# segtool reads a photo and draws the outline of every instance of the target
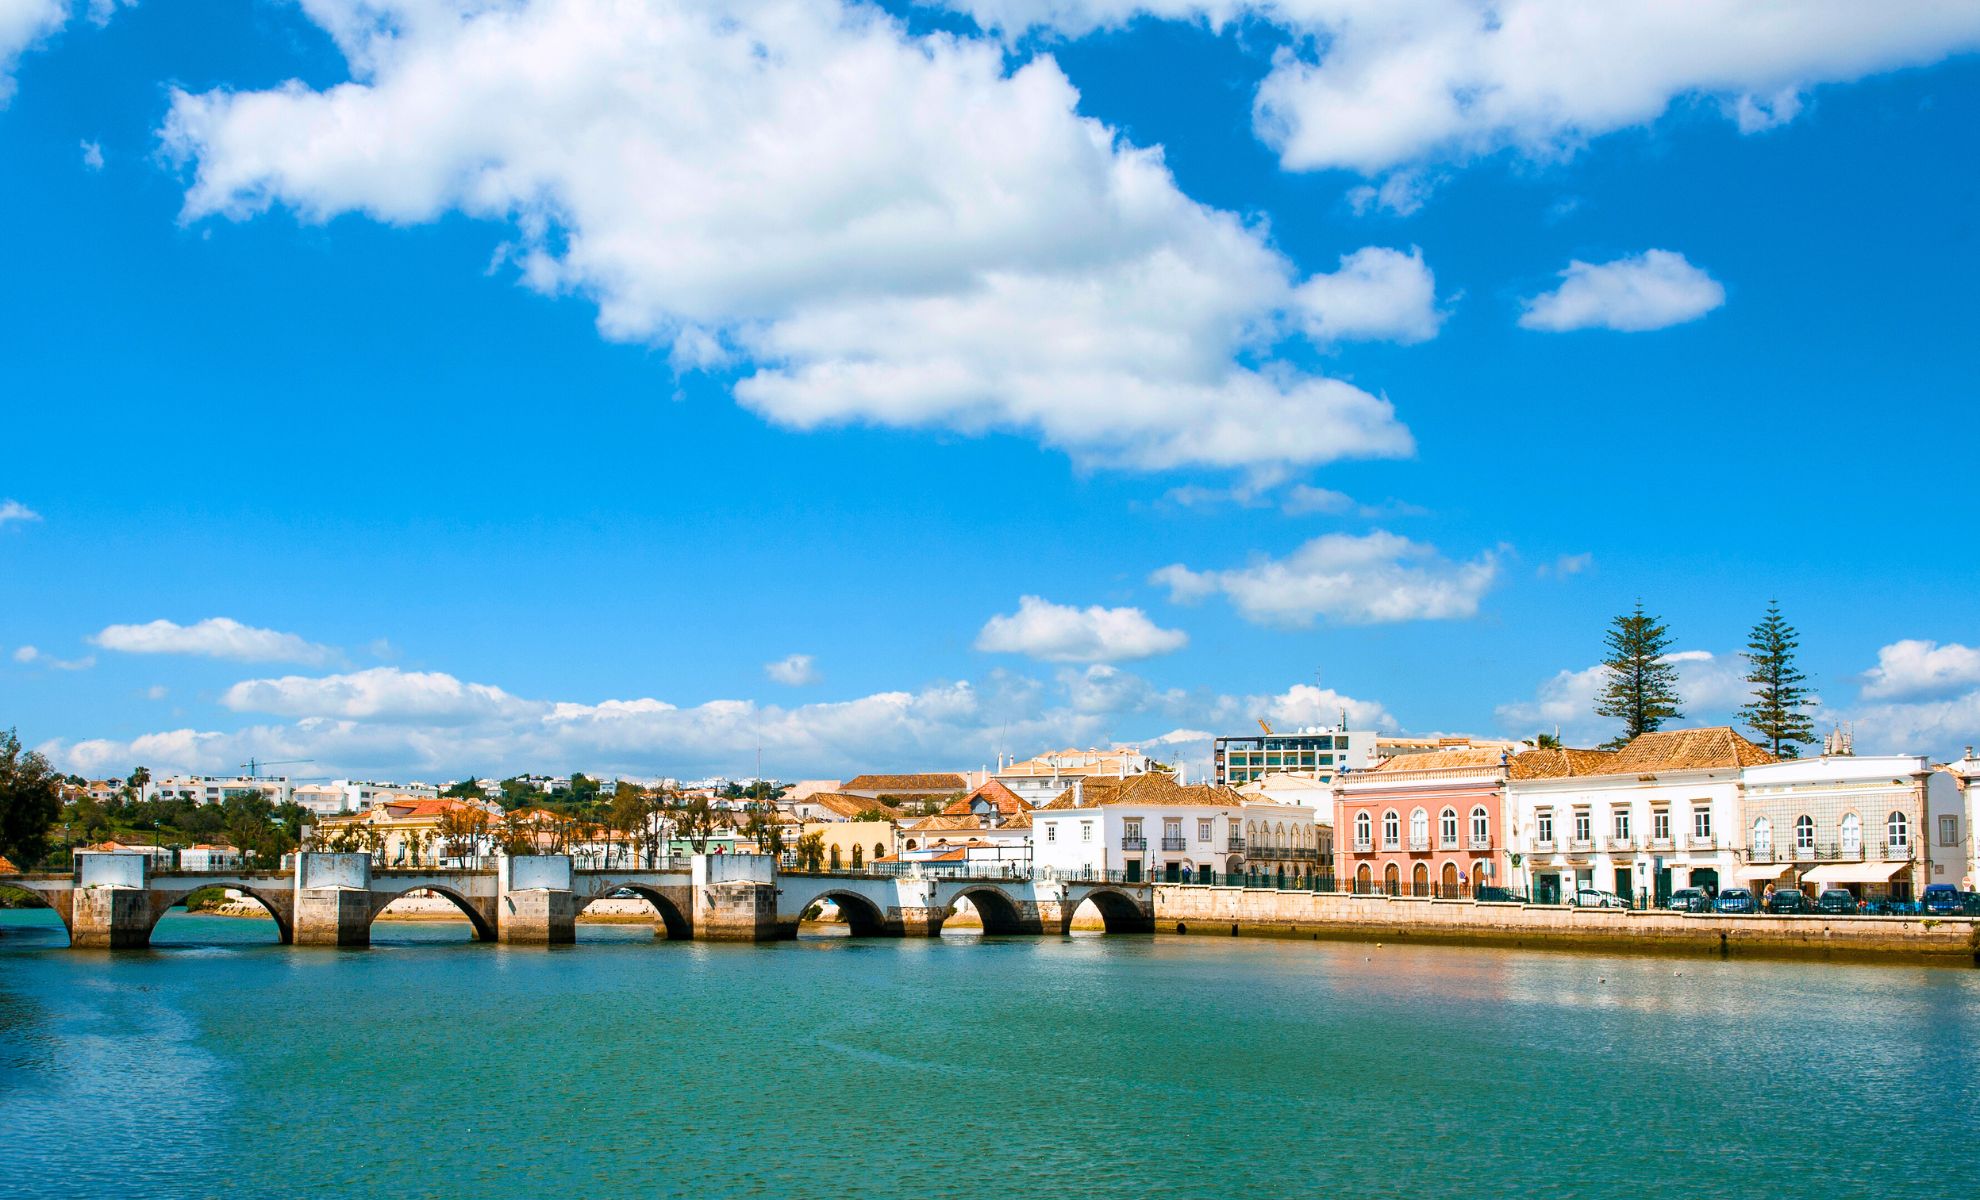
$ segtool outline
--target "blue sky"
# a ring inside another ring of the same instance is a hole
[[[1980,368],[1971,280],[1980,264],[1980,6],[1856,17],[1855,6],[1618,5],[1604,21],[1565,22],[1561,5],[1425,0],[1407,28],[1354,4],[985,3],[898,10],[764,3],[171,3],[96,8],[1,0],[0,384],[11,450],[0,463],[0,720],[74,770],[227,769],[249,756],[315,759],[311,773],[432,776],[542,768],[684,774],[778,772],[969,766],[1058,744],[1144,739],[1200,761],[1207,733],[1352,715],[1392,730],[1609,736],[1587,705],[1604,622],[1640,597],[1677,635],[1693,719],[1724,720],[1740,692],[1734,653],[1770,597],[1799,628],[1828,719],[1856,725],[1860,747],[1948,755],[1980,736],[1980,653],[1964,454]]]

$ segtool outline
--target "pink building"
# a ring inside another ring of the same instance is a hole
[[[1501,749],[1463,748],[1393,757],[1372,770],[1348,773],[1336,781],[1335,839],[1336,877],[1340,888],[1392,894],[1470,897],[1479,886],[1505,886],[1509,877],[1504,819],[1507,770],[1505,753]]]

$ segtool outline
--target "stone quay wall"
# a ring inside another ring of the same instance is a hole
[[[1481,944],[1521,947],[1657,953],[1849,958],[1980,966],[1980,922],[1968,917],[1753,916],[1616,910],[1217,886],[1157,885],[1154,903],[1158,933],[1289,937],[1406,943]]]

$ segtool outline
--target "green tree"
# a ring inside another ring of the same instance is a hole
[[[62,814],[61,779],[40,754],[23,748],[16,731],[10,728],[0,739],[0,853],[24,870],[33,870],[49,847],[50,826]]]
[[[815,872],[822,870],[825,854],[823,832],[808,832],[798,838],[795,849],[798,871]]]
[[[1624,721],[1623,732],[1603,746],[1612,750],[1643,734],[1658,730],[1665,722],[1682,716],[1675,665],[1668,660],[1670,640],[1667,629],[1658,618],[1647,615],[1640,600],[1632,613],[1615,617],[1606,636],[1605,678],[1597,698],[1596,713]]]
[[[441,795],[445,797],[478,800],[486,799],[486,793],[475,777],[470,777],[449,786]]]
[[[1561,738],[1557,734],[1543,732],[1538,734],[1534,740],[1536,748],[1544,750],[1562,748]]]
[[[674,837],[689,843],[693,853],[705,853],[709,841],[713,838],[717,824],[717,813],[707,797],[697,794],[680,799],[668,814]]]
[[[1799,758],[1799,745],[1814,743],[1813,717],[1807,710],[1817,704],[1807,685],[1807,676],[1797,668],[1798,631],[1784,621],[1776,601],[1770,601],[1765,617],[1751,629],[1747,650],[1743,654],[1749,669],[1744,679],[1753,686],[1753,700],[1738,712],[1741,719],[1777,757]]]

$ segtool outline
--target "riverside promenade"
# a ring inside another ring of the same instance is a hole
[[[1159,933],[1306,938],[1684,954],[1693,953],[1779,957],[1826,957],[1980,967],[1980,922],[1971,917],[1688,914],[1662,910],[1622,910],[1234,886],[1157,884],[1153,904]]]

